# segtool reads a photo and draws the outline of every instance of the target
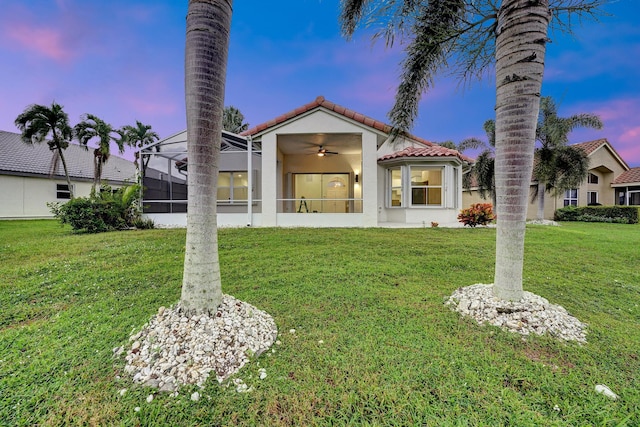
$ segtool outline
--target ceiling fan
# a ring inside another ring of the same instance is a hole
[[[336,154],[334,155],[340,154],[337,152],[329,151],[323,148],[323,146],[319,146],[317,154],[317,156],[322,157],[323,157],[329,154]]]

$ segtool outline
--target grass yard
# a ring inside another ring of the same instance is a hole
[[[524,288],[560,305],[589,326],[586,345],[563,343],[547,337],[522,337],[461,318],[442,303],[458,287],[492,282],[495,247],[495,229],[226,229],[219,232],[223,291],[269,312],[278,324],[280,344],[247,365],[236,375],[254,389],[245,394],[209,381],[197,403],[189,398],[196,388],[184,388],[177,397],[157,393],[150,403],[146,398],[156,390],[135,386],[123,373],[124,359],[112,357],[112,348],[128,344],[128,338],[161,307],[176,303],[180,295],[185,230],[153,230],[76,235],[53,221],[0,221],[0,426],[118,425],[171,426],[207,425],[323,426],[362,425],[409,426],[640,426],[640,225],[566,223],[559,227],[528,226],[524,278]],[[621,398],[614,401],[594,392],[595,384],[606,384]],[[268,376],[260,381],[257,369],[265,368]]]

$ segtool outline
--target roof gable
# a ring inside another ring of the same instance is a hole
[[[390,125],[329,101],[322,96],[318,96],[315,100],[266,122],[258,125],[242,133],[243,136],[255,136],[260,135],[276,127],[292,121],[318,110],[325,110],[365,126],[389,138],[393,128]],[[385,160],[406,157],[455,157],[467,162],[473,163],[472,159],[463,155],[456,150],[452,150],[411,134],[405,133],[401,137],[413,146],[417,145],[414,150],[409,150],[405,147],[399,151],[389,154],[384,155],[378,160]]]
[[[322,108],[331,111],[381,132],[388,134],[393,130],[391,126],[362,114],[336,104],[327,100],[322,96],[318,96],[315,100],[302,106],[288,112],[280,115],[273,119],[258,125],[240,134],[244,136],[250,135],[254,136],[283,123],[297,118],[302,115],[315,109]]]
[[[626,171],[630,168],[625,161],[624,161],[613,147],[606,138],[601,138],[601,139],[579,143],[570,145],[570,146],[583,150],[589,158],[599,150],[604,148],[609,151],[611,155]]]

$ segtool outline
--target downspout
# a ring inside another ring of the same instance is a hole
[[[247,226],[250,227],[252,226],[252,209],[253,195],[252,197],[253,189],[253,182],[252,159],[252,140],[251,135],[247,135],[247,177],[248,183],[247,206],[247,211],[248,215],[247,222]]]

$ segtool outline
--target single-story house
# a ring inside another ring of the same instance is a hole
[[[44,142],[40,144],[27,144],[22,141],[20,134],[0,130],[0,218],[5,219],[32,218],[49,218],[53,216],[46,204],[50,202],[64,202],[71,197],[61,161],[56,161],[57,157]],[[70,144],[64,154],[75,196],[89,196],[94,175],[93,158],[93,149],[86,150],[77,144]],[[136,172],[135,164],[131,161],[113,155],[103,167],[103,183],[118,187],[135,180]]]
[[[444,226],[460,226],[456,216],[463,205],[462,176],[469,170],[472,160],[458,152],[409,134],[392,137],[391,126],[331,102],[320,96],[311,102],[250,129],[240,135],[223,132],[218,185],[218,225],[223,226],[298,226],[321,227],[431,226],[432,221]],[[156,171],[145,175],[144,183],[147,188],[143,202],[146,215],[159,225],[186,225],[186,176],[189,172],[186,151],[186,130],[141,150],[141,162]]]
[[[640,168],[630,168],[606,138],[572,145],[587,154],[590,164],[587,178],[578,188],[570,189],[556,197],[549,193],[545,193],[545,203],[544,218],[553,219],[554,213],[557,209],[571,205],[577,206],[598,205],[640,205]],[[477,191],[472,189],[472,192],[465,191],[463,197],[464,206],[468,206],[474,203],[486,203],[486,200],[481,199]],[[533,219],[537,217],[538,202],[530,199],[527,214],[527,219]],[[531,187],[532,195],[537,187],[537,181],[532,180]]]

